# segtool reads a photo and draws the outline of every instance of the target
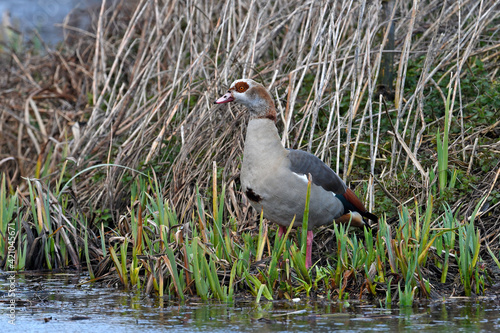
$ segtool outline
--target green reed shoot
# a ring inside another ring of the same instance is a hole
[[[271,260],[268,267],[268,272],[266,277],[267,285],[269,290],[274,290],[275,283],[279,276],[279,272],[277,268],[278,264],[278,261],[281,257],[285,251],[285,247],[289,234],[292,229],[295,219],[293,219],[286,232],[281,238],[276,231],[274,244],[271,255]]]
[[[391,289],[391,285],[393,277],[391,276],[390,276],[387,281],[387,286],[385,302],[385,306],[388,308],[390,308],[392,301]],[[398,286],[399,288],[399,285]]]
[[[66,168],[68,161],[69,160],[65,160],[62,165],[62,166],[58,180],[56,180],[56,184],[55,191],[54,193],[56,197],[59,195],[60,191],[64,176],[65,176]]]
[[[384,282],[386,279],[386,264],[387,258],[384,243],[385,245],[384,237],[383,235],[387,233],[387,225],[386,220],[387,219],[383,218],[379,220],[379,231],[377,232],[375,244],[376,250],[376,267],[378,274],[378,282]]]
[[[497,258],[488,244],[487,242],[486,245],[488,252],[499,269],[500,269],[500,260]]]
[[[119,277],[125,289],[128,289],[128,280],[126,274],[126,267],[125,270],[124,270],[114,248],[115,247],[110,247],[109,250],[112,259]]]
[[[349,267],[349,256],[347,244],[348,234],[347,236],[348,225],[346,226],[342,224],[334,223],[333,226],[337,244],[337,263],[335,273],[335,282],[337,286],[340,286],[341,284],[344,271]]]
[[[6,184],[5,174],[2,174],[2,179],[0,185],[0,248],[3,254],[3,249],[8,248],[9,234],[9,227],[19,235],[20,228],[16,228],[17,224],[11,223],[15,220],[14,215],[18,205],[18,200],[17,193],[8,196],[8,190]],[[5,250],[5,255],[7,252]]]
[[[450,112],[450,102],[452,90],[450,85],[445,105],[444,128],[443,139],[441,142],[441,135],[438,129],[436,136],[437,145],[438,167],[438,172],[439,188],[441,196],[446,188],[448,179],[448,143]],[[452,179],[453,187],[456,179],[456,171]],[[450,83],[451,86],[451,80]]]
[[[163,255],[162,258],[164,261],[172,279],[172,284],[179,299],[184,300],[184,294],[183,292],[185,285],[183,282],[182,276],[179,271],[177,264],[175,260],[174,254],[171,248],[167,246],[165,249],[166,255]]]
[[[169,206],[168,200],[164,198],[163,193],[158,183],[158,181],[155,175],[153,175],[155,181],[150,181],[150,186],[154,191],[154,197],[146,193],[148,199],[144,203],[147,209],[152,216],[158,229],[158,231],[160,242],[155,243],[154,247],[157,252],[164,250],[165,244],[171,241],[168,237],[170,228],[179,224],[175,210]],[[147,241],[147,235],[143,234],[146,241]],[[172,232],[169,236],[173,237]]]
[[[208,263],[204,255],[200,259],[204,269],[204,274],[208,279],[210,287],[214,296],[220,300],[225,301],[226,299],[226,293],[222,290],[219,279],[217,273],[217,269],[216,269],[214,260],[210,257]]]
[[[323,285],[326,290],[329,286],[329,280],[330,276],[329,271],[327,267],[315,266],[315,270],[316,272],[314,282],[314,286],[315,290],[319,290],[320,286],[320,284],[324,284]]]
[[[456,236],[455,232],[450,232],[443,235],[443,245],[445,253],[443,264],[441,279],[441,283],[445,283],[446,281],[449,267],[449,263],[450,251],[455,248],[455,236]],[[458,228],[459,222],[453,214],[449,205],[444,205],[444,215],[442,223],[444,228],[449,229],[454,229]]]
[[[422,226],[421,233],[416,235],[417,241],[419,242],[418,253],[419,257],[420,255],[419,261],[421,265],[425,265],[426,257],[427,259],[426,252],[426,247],[428,251],[427,245],[429,245],[428,241],[430,234],[430,227],[433,208],[433,199],[432,195],[429,195],[427,202],[424,218]],[[417,213],[416,221],[417,225],[420,226],[419,216]],[[416,211],[419,211],[418,207],[416,207]]]
[[[438,229],[434,229],[434,231],[438,231],[437,233],[433,233],[432,238],[429,240],[431,228],[430,229],[430,224],[432,212],[432,196],[429,196],[425,217],[423,229],[423,235],[419,245],[419,257],[418,261],[420,266],[425,266],[426,261],[428,252],[436,240],[441,240],[441,237],[446,237],[446,241],[453,239],[453,244],[449,244],[446,246],[454,245],[454,231],[459,227],[454,227],[453,220],[446,222],[445,228]],[[452,249],[452,247],[447,250]],[[439,255],[441,254],[439,250]]]
[[[196,291],[198,295],[203,300],[207,300],[209,295],[208,284],[205,278],[202,278],[202,265],[200,262],[199,247],[198,242],[201,240],[197,237],[194,237],[191,244],[192,246],[192,251],[193,259],[191,263],[191,266],[195,280]]]
[[[478,263],[481,239],[479,229],[476,230],[474,226],[474,220],[480,208],[486,199],[486,197],[478,202],[470,218],[469,223],[461,226],[459,230],[459,249],[458,262],[460,277],[464,290],[466,296],[471,296],[472,290],[472,281],[476,275],[476,286],[479,281],[477,280],[478,268],[477,262]]]
[[[19,243],[18,241],[18,247],[17,264],[16,268],[17,270],[21,270],[25,268],[26,266],[26,259],[28,254],[27,251],[28,242],[24,241],[22,241],[26,236],[25,234]],[[18,229],[16,230],[20,230],[20,224],[19,222]]]
[[[375,295],[375,285],[373,284],[374,280],[370,274],[370,270],[372,267],[376,268],[377,256],[377,252],[374,244],[374,240],[372,232],[368,229],[364,227],[364,238],[365,248],[366,254],[364,258],[363,269],[364,269],[365,281],[367,284],[368,291],[373,295]]]
[[[257,240],[257,246],[256,253],[255,258],[256,256],[256,261],[260,261],[262,258],[267,238],[267,224],[264,222],[263,211],[262,209],[260,213],[259,228],[259,234]]]
[[[41,187],[41,183],[37,180],[28,180],[28,186],[29,190],[32,216],[35,224],[38,236],[42,244],[42,249],[47,267],[50,271],[52,268],[52,260],[54,245],[53,238],[47,236],[53,234],[50,218],[49,197],[44,195]],[[33,187],[32,182],[35,186]]]
[[[310,276],[306,267],[305,257],[300,250],[298,250],[296,246],[292,243],[289,250],[290,250],[290,258],[297,273],[298,277],[302,280],[309,282],[310,282]]]
[[[461,281],[464,287],[465,296],[471,296],[471,284],[476,266],[479,253],[480,237],[480,233],[479,229],[475,230],[473,220],[468,225],[461,228],[459,232],[459,246],[460,252],[458,257],[459,269]]]
[[[231,270],[230,277],[229,285],[227,295],[226,302],[233,302],[234,298],[234,294],[236,274],[236,266],[234,263],[233,266]]]
[[[232,261],[225,239],[223,231],[223,212],[225,196],[225,186],[223,186],[220,196],[218,195],[217,188],[217,169],[215,161],[213,164],[212,181],[212,200],[213,220],[214,230],[212,242],[216,250],[217,255],[221,258],[224,258],[230,262]],[[199,195],[199,192],[196,194]]]
[[[40,234],[43,228],[42,227],[41,221],[39,221],[39,216],[37,212],[37,206],[35,203],[36,197],[35,199],[35,194],[33,189],[32,182],[31,180],[28,180],[29,197],[30,203],[30,207],[33,218],[33,221],[36,228],[38,234]]]
[[[362,242],[357,240],[358,239],[355,233],[353,235],[350,240],[348,238],[348,242],[353,251],[350,252],[351,260],[351,268],[355,270],[361,269],[362,268],[365,261],[365,258],[368,254]]]
[[[404,288],[404,290],[401,290],[401,283],[402,282],[398,283],[399,303],[400,307],[411,307],[413,304],[415,293],[417,289],[417,287],[412,287],[411,284],[405,283]]]
[[[381,236],[378,240],[379,250],[381,252],[381,256],[385,257],[385,249],[383,243],[387,249],[387,255],[389,262],[391,273],[395,273],[399,271],[398,270],[396,262],[395,253],[393,249],[391,228],[389,224],[387,224],[385,220],[381,220],[383,221],[379,221],[379,228],[378,236]],[[386,279],[379,281],[382,282]],[[379,268],[382,270],[382,267]]]
[[[237,269],[236,273],[238,276],[242,276],[244,272],[244,269],[248,269],[250,267],[251,255],[251,243],[252,245],[251,235],[245,232],[242,236],[244,243],[244,247],[242,251],[239,251],[238,255],[238,259],[236,263]]]
[[[84,234],[84,252],[88,271],[91,279],[94,281],[95,277],[91,263],[89,252],[89,245],[88,232],[87,219],[83,217],[85,229]]]
[[[196,204],[199,222],[199,233],[201,234],[202,240],[206,243],[210,242],[209,241],[207,237],[207,223],[206,221],[204,205],[200,195],[199,192],[198,186],[196,186]]]
[[[104,223],[101,222],[100,228],[99,229],[99,233],[101,241],[101,249],[103,253],[104,258],[105,257],[107,256],[106,243],[104,228]]]
[[[412,255],[408,259],[408,268],[404,277],[405,278],[404,285],[404,290],[401,290],[401,282],[398,283],[399,303],[400,307],[405,307],[412,306],[416,290],[419,288],[416,286],[415,275],[418,265],[418,252],[414,251]]]
[[[141,285],[140,275],[140,271],[142,267],[142,264],[139,264],[139,261],[137,255],[138,250],[136,246],[135,245],[132,249],[132,258],[130,266],[130,281],[131,285],[137,287],[135,288],[140,289]]]
[[[273,300],[272,294],[271,293],[266,284],[262,283],[257,277],[252,275],[245,269],[244,272],[244,276],[251,293],[255,296],[256,296],[255,303],[259,303],[262,296],[266,297],[269,300]]]
[[[365,264],[368,263],[372,263],[376,261],[376,249],[374,245],[374,239],[373,234],[368,228],[364,228],[363,232],[364,234],[364,238],[365,248],[367,252],[367,256],[365,258]]]
[[[295,279],[299,282],[299,286],[296,288],[296,292],[305,291],[307,296],[309,296],[309,293],[313,286],[313,282],[310,274],[306,266],[305,257],[302,252],[298,250],[295,244],[290,245],[290,254],[293,265],[296,271],[297,275]]]

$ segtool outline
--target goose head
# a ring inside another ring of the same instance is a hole
[[[251,115],[251,118],[267,118],[276,121],[276,112],[274,103],[268,91],[262,85],[251,79],[240,79],[233,82],[226,94],[215,101],[216,104],[221,104],[231,102],[235,102],[247,107]]]

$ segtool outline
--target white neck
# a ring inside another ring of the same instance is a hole
[[[247,151],[247,147],[250,151],[258,151],[262,154],[273,154],[286,152],[281,143],[277,128],[276,127],[274,121],[266,118],[258,118],[256,119],[251,119],[248,124],[245,145],[245,152]]]
[[[242,173],[253,173],[253,170],[267,170],[277,163],[281,163],[283,157],[286,156],[286,151],[282,144],[276,127],[274,121],[265,118],[263,119],[251,119],[248,124],[246,137],[243,156]]]

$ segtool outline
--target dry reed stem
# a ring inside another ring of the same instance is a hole
[[[424,112],[429,92],[453,74],[452,126],[457,126],[457,140],[450,141],[450,157],[465,165],[468,174],[479,172],[475,155],[489,149],[476,140],[499,127],[472,129],[467,127],[468,106],[460,92],[467,66],[476,55],[489,65],[498,61],[500,44],[487,36],[499,36],[490,30],[500,18],[498,0],[441,2],[436,0],[395,1],[390,20],[383,15],[381,1],[342,0],[334,1],[200,1],[140,1],[132,3],[104,1],[96,17],[93,30],[85,32],[65,24],[68,44],[46,56],[10,54],[4,61],[0,80],[1,160],[16,159],[19,172],[10,171],[11,163],[0,163],[0,168],[9,174],[9,182],[25,187],[21,177],[32,176],[38,158],[45,159],[53,148],[50,173],[57,173],[65,151],[76,164],[70,164],[75,172],[105,161],[137,169],[155,168],[164,191],[181,217],[192,217],[195,185],[199,185],[202,193],[208,193],[213,162],[217,164],[227,188],[226,210],[243,224],[254,222],[257,214],[248,208],[239,189],[237,176],[241,159],[246,117],[239,106],[213,106],[213,101],[233,80],[243,76],[252,77],[269,87],[280,112],[278,125],[284,146],[313,151],[351,184],[368,184],[368,207],[377,211],[376,194],[382,195],[378,184],[391,184],[386,191],[397,190],[402,182],[413,184],[412,190],[391,194],[401,204],[417,196],[424,202],[430,190],[429,170],[437,166],[428,130],[434,130],[441,118],[429,122]],[[93,170],[73,184],[75,206],[110,209],[116,222],[125,214],[130,183],[123,180],[131,171],[108,166],[104,181],[98,180],[104,170]],[[397,69],[395,104],[384,112],[379,89],[381,63],[384,52],[394,52]],[[409,65],[424,56],[416,86],[407,83]],[[392,21],[395,25],[395,50],[385,50],[388,38],[387,25]],[[394,122],[391,139],[387,127],[387,117]],[[72,136],[75,123],[80,124],[80,136]],[[408,173],[410,180],[396,179],[400,173]],[[45,91],[51,92],[50,97],[39,99]],[[482,195],[489,193],[484,186],[479,186]],[[362,163],[359,157],[371,159],[369,163]],[[491,81],[499,69],[492,68]]]

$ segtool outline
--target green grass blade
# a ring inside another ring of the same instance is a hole
[[[180,281],[178,270],[174,255],[172,250],[168,245],[165,249],[166,255],[167,253],[168,261],[167,266],[173,278],[174,282],[174,287],[178,295],[181,299],[182,300],[184,300],[183,287]]]

